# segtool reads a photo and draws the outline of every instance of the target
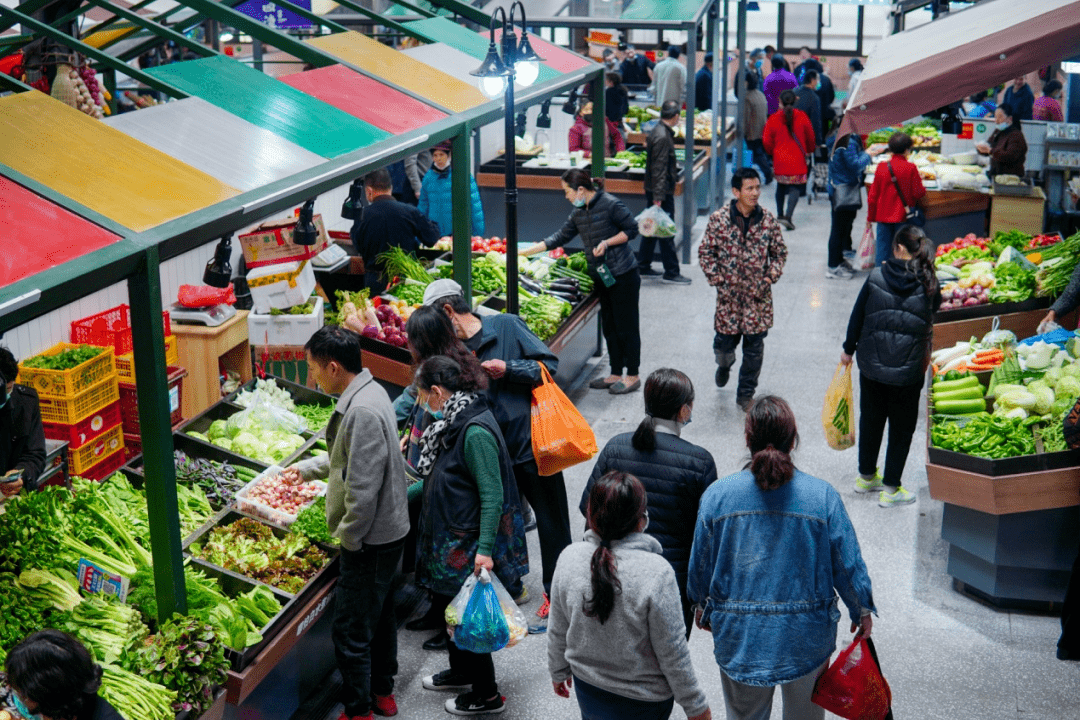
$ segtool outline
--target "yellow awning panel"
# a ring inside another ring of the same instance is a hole
[[[142,231],[240,194],[238,190],[42,93],[34,91],[15,94],[0,99],[0,163],[132,230]]]
[[[107,28],[99,31],[92,31],[87,36],[82,38],[81,41],[86,44],[96,48],[100,48],[108,42],[121,39],[129,35],[136,33],[140,29],[128,23],[117,23],[116,26]]]
[[[454,112],[462,112],[488,102],[487,98],[474,86],[457,79],[431,66],[412,58],[360,33],[351,31],[316,37],[305,41],[313,46],[369,73],[416,94]]]

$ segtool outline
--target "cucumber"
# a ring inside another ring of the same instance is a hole
[[[946,392],[971,387],[977,387],[981,388],[981,384],[978,378],[973,375],[955,380],[944,380],[933,384],[932,388],[935,393],[940,392]]]
[[[984,395],[980,386],[972,388],[962,388],[945,392],[939,392],[935,391],[932,395],[932,398],[935,403],[941,401],[971,399],[982,399]]]
[[[974,413],[985,411],[986,407],[985,399],[980,398],[978,399],[963,399],[935,401],[934,406],[935,412],[943,414],[959,414]]]

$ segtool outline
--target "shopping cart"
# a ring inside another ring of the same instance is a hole
[[[823,193],[827,198],[828,194],[828,157],[824,148],[818,148],[814,154],[810,156],[810,164],[808,181],[810,185],[810,190],[808,198],[808,204],[812,204],[817,198],[818,193]]]

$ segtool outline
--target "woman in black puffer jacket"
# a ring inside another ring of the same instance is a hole
[[[707,487],[718,478],[714,459],[708,451],[681,438],[681,432],[691,419],[694,397],[693,384],[683,372],[664,367],[651,373],[645,383],[644,394],[646,415],[635,432],[617,435],[608,442],[599,455],[578,507],[584,516],[587,512],[588,500],[592,485],[608,472],[615,470],[631,474],[640,480],[647,492],[647,526],[643,532],[656,538],[661,543],[663,556],[673,566],[682,601],[687,638],[693,625],[693,604],[688,600],[686,590],[688,566],[700,499]]]
[[[636,219],[621,201],[602,190],[601,180],[593,179],[585,170],[573,168],[562,175],[562,185],[566,198],[575,208],[561,229],[543,241],[521,249],[520,254],[531,255],[561,247],[578,235],[582,238],[590,274],[600,295],[601,321],[611,363],[611,375],[590,382],[590,388],[607,389],[613,394],[625,394],[639,389],[641,385],[638,375],[640,361],[639,294],[641,282],[634,253],[627,243],[637,235]]]

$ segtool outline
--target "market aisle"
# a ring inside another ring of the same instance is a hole
[[[796,231],[784,234],[790,250],[786,273],[774,290],[777,324],[769,334],[759,392],[781,395],[795,407],[802,441],[795,457],[800,469],[830,481],[841,493],[856,528],[874,586],[879,612],[874,631],[886,676],[892,686],[897,718],[932,720],[1075,719],[1080,700],[1080,666],[1057,661],[1053,655],[1060,627],[1058,619],[994,611],[954,592],[945,570],[947,547],[940,539],[941,504],[929,499],[925,470],[924,422],[920,424],[902,483],[919,496],[915,505],[887,510],[876,507],[876,496],[855,495],[856,449],[836,453],[826,446],[819,419],[823,395],[837,363],[848,314],[866,274],[849,281],[824,279],[829,210],[823,199],[808,206],[804,199],[795,212]],[[741,413],[734,403],[734,388],[717,389],[713,383],[714,362],[711,349],[714,294],[695,263],[682,269],[694,282],[689,288],[646,280],[642,289],[643,376],[662,365],[681,369],[693,378],[697,395],[694,418],[684,437],[712,451],[721,475],[739,470],[746,461]],[[578,718],[576,702],[555,697],[547,673],[546,640],[532,635],[518,647],[495,654],[500,690],[508,699],[504,719]],[[400,668],[397,697],[403,719],[450,717],[441,708],[449,695],[423,690],[421,677],[446,668],[446,653],[426,653],[418,647],[428,634],[400,632]],[[596,432],[601,447],[613,435],[634,430],[644,411],[641,392],[624,397],[584,389],[573,398]],[[695,630],[690,642],[699,679],[704,683],[716,718],[726,717],[710,636]],[[566,473],[575,536],[584,523],[576,508],[591,467],[590,463]],[[539,604],[539,553],[534,532],[529,535],[533,572],[525,579],[533,599],[526,607],[531,614]],[[841,648],[851,636],[843,620],[838,640]],[[766,207],[775,205],[770,187],[762,197]],[[706,222],[703,216],[695,228],[699,236]],[[677,706],[673,718],[685,717]]]

